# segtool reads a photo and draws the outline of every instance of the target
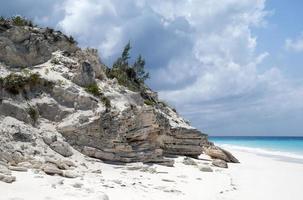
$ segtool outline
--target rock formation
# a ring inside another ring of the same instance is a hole
[[[132,91],[118,83],[116,79],[111,79],[106,76],[106,66],[99,60],[97,50],[78,48],[74,40],[58,31],[26,25],[16,25],[10,20],[0,20],[0,176],[0,180],[7,182],[14,181],[7,166],[26,167],[41,169],[48,174],[57,174],[67,177],[76,177],[73,172],[68,171],[71,165],[44,159],[51,156],[57,159],[67,159],[77,151],[85,155],[105,161],[126,163],[131,162],[155,163],[172,166],[174,162],[166,157],[181,155],[192,157],[197,157],[206,149],[214,146],[208,141],[207,136],[192,127],[171,108],[159,100],[156,94],[146,87],[145,93]],[[222,157],[212,156],[231,162],[236,162],[227,151],[221,150]],[[156,103],[150,105],[146,104],[146,98],[151,99]],[[91,86],[98,87],[98,94],[94,93]]]

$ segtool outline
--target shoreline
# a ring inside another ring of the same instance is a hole
[[[228,148],[226,149],[230,151],[242,162],[238,164],[229,163],[229,169],[224,169],[211,166],[214,172],[203,172],[199,170],[199,166],[204,165],[210,166],[209,161],[202,159],[199,160],[195,159],[196,165],[185,165],[183,161],[184,157],[181,156],[175,159],[175,167],[168,167],[157,165],[144,165],[141,163],[135,163],[124,165],[113,165],[100,162],[88,162],[87,169],[83,171],[83,175],[75,179],[68,179],[57,176],[49,176],[32,171],[26,172],[13,172],[17,179],[16,183],[10,184],[0,183],[0,188],[1,200],[78,200],[82,199],[95,200],[119,200],[122,198],[125,200],[139,200],[143,199],[152,200],[164,200],[168,199],[187,200],[197,200],[201,199],[210,200],[243,200],[268,199],[283,200],[287,199],[292,200],[298,200],[303,198],[303,193],[301,187],[303,184],[302,164],[277,160],[272,157],[258,155],[251,152],[245,152]],[[79,157],[79,164],[86,159]],[[96,172],[96,170],[101,170],[101,172]]]
[[[266,157],[272,158],[280,161],[298,163],[303,164],[303,153],[296,152],[284,150],[268,149],[267,149],[260,147],[252,147],[229,144],[216,144],[218,143],[215,144],[223,148],[227,149],[232,152],[235,151],[245,152],[250,153],[261,156]]]
[[[263,199],[288,200],[298,200],[303,198],[303,192],[301,188],[303,184],[303,175],[302,171],[303,167],[302,163],[298,162],[293,162],[293,160],[282,160],[275,157],[266,155],[266,156],[257,154],[252,152],[245,152],[228,148],[234,155],[238,157],[241,163],[241,167],[233,164],[230,165],[229,173],[238,187],[238,191],[225,198],[229,199],[240,200],[241,198],[247,200]]]

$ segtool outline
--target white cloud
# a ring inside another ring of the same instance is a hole
[[[141,53],[146,57],[152,73],[150,84],[159,91],[161,97],[171,102],[200,128],[216,132],[220,131],[231,134],[231,129],[224,130],[224,126],[234,127],[230,125],[236,120],[242,121],[244,126],[251,124],[256,124],[263,120],[274,119],[288,112],[302,109],[302,88],[296,86],[284,78],[282,73],[276,68],[261,72],[258,67],[266,57],[271,56],[267,52],[256,54],[257,39],[252,33],[252,28],[266,25],[265,17],[268,13],[265,9],[265,0],[223,0],[219,1],[207,0],[203,1],[193,0],[176,1],[172,0],[126,0],[122,2],[117,0],[90,1],[68,0],[64,8],[66,14],[59,24],[62,29],[69,33],[76,35],[82,45],[96,46],[105,60],[110,60],[120,52],[124,44],[129,40],[133,41],[135,53]],[[300,50],[303,45],[303,36],[293,40],[286,40],[286,46],[290,49]]]
[[[303,33],[298,36],[298,37],[293,39],[289,39],[289,38],[285,40],[285,48],[290,51],[301,52],[303,51]]]

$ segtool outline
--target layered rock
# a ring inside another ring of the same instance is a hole
[[[0,52],[0,143],[0,152],[9,152],[11,156],[7,156],[6,162],[15,165],[24,162],[34,162],[32,158],[42,158],[50,155],[60,158],[73,156],[75,149],[85,155],[109,162],[139,162],[163,164],[172,166],[172,161],[165,157],[180,155],[196,157],[214,145],[207,140],[207,135],[193,128],[169,106],[159,101],[157,94],[146,87],[144,91],[134,92],[121,85],[114,79],[107,78],[105,74],[105,67],[97,56],[97,51],[89,49],[83,50],[79,49],[71,39],[58,32],[48,29],[26,26],[14,26],[9,21],[0,22],[0,47],[7,48]],[[73,176],[72,173],[59,171],[60,167],[49,162],[44,165],[42,159],[39,168],[50,174],[58,174],[64,176]],[[225,160],[232,163],[237,161],[228,152],[221,150]],[[10,81],[14,83],[19,82],[13,94],[5,84]],[[12,73],[17,75],[14,81],[8,80]],[[148,105],[144,103],[146,99],[153,101],[153,105]],[[36,65],[26,68],[26,72],[20,68],[15,67]],[[92,85],[95,89],[94,93],[89,89]],[[31,80],[22,85],[24,80]],[[212,157],[217,158],[213,153]]]

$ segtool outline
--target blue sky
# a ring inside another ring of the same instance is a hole
[[[303,65],[303,23],[301,23],[303,2],[299,0],[284,1],[272,0],[206,0],[202,1],[196,0],[123,0],[46,0],[42,1],[32,0],[11,0],[1,3],[0,14],[7,16],[20,14],[32,19],[39,25],[53,27],[75,37],[82,47],[93,47],[99,50],[103,62],[110,64],[118,55],[125,44],[130,40],[133,46],[132,52],[134,56],[140,53],[146,58],[148,69],[151,73],[151,78],[147,83],[158,92],[160,97],[175,106],[182,115],[191,121],[194,126],[211,135],[303,135]]]

